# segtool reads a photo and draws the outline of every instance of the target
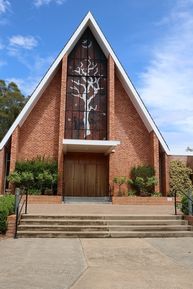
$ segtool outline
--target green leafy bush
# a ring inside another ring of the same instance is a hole
[[[19,187],[24,188],[32,193],[35,192],[35,194],[39,191],[44,194],[47,189],[49,190],[56,191],[58,174],[57,176],[57,162],[51,159],[43,157],[38,157],[35,159],[23,161],[20,161],[16,163],[16,168],[14,172],[8,176],[8,181],[18,186]]]
[[[189,215],[189,198],[188,200],[187,196],[183,196],[180,203],[178,204],[178,208],[181,210],[184,215]],[[189,196],[191,197],[190,198],[193,200],[193,194]]]
[[[128,184],[136,191],[136,195],[143,196],[149,196],[153,194],[154,192],[154,187],[157,183],[157,181],[155,177],[155,169],[149,166],[139,166],[137,167],[132,168],[131,173],[131,177],[132,178],[128,179]]]
[[[178,195],[181,195],[181,193],[186,193],[187,195],[189,191],[193,190],[193,187],[192,182],[190,178],[190,174],[192,173],[192,169],[186,166],[180,161],[172,161],[170,164],[170,194],[173,195],[174,195],[175,191]]]
[[[0,197],[0,231],[1,233],[5,233],[7,229],[7,219],[8,215],[12,214],[14,213],[15,197],[16,196],[11,195],[8,195]]]
[[[128,190],[127,194],[128,192],[128,196],[136,196],[136,191],[134,190]]]
[[[36,188],[29,188],[28,190],[28,194],[31,195],[41,195],[41,190]]]
[[[19,172],[15,171],[11,173],[7,178],[7,180],[11,183],[17,185],[15,186],[20,186],[21,182],[21,176]]]

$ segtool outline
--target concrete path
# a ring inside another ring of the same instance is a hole
[[[170,205],[120,205],[104,204],[88,203],[84,204],[79,204],[28,204],[28,213],[35,214],[70,214],[68,215],[75,214],[83,215],[86,214],[120,214],[149,215],[169,215],[167,214],[174,215],[174,207],[173,203]]]
[[[84,252],[87,259],[88,267],[79,280],[74,284],[73,289],[130,289],[189,289],[193,288],[193,238],[187,239],[148,239],[132,239],[90,240],[86,239],[81,241],[83,245]],[[188,262],[184,260],[187,254],[189,254]],[[178,252],[177,256],[178,262],[176,262],[176,252]],[[183,248],[181,252],[177,250],[182,248]]]
[[[32,239],[0,240],[0,289],[60,289],[64,288],[75,289],[182,289],[193,289],[193,238],[182,238],[174,239],[169,239],[64,239]]]
[[[77,239],[16,239],[18,240],[10,239],[0,241],[0,289],[65,289],[69,288],[86,268],[86,264],[82,249],[81,242]]]

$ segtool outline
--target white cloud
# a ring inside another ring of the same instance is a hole
[[[37,7],[44,6],[42,5],[47,5],[51,3],[55,3],[56,4],[61,5],[65,2],[67,1],[65,0],[34,0],[34,5]]]
[[[31,95],[36,86],[38,82],[38,78],[37,77],[33,77],[29,76],[28,77],[24,79],[15,77],[12,77],[5,80],[8,82],[15,82],[18,86],[22,92],[25,96]]]
[[[0,0],[0,14],[6,13],[8,11],[10,7],[10,2],[6,0]]]
[[[10,36],[9,41],[10,49],[16,49],[21,48],[25,49],[30,50],[37,46],[38,44],[38,42],[36,38],[32,36],[25,36],[19,35],[15,35],[11,37]]]
[[[160,128],[168,143],[172,151],[184,150],[180,152],[184,152],[187,146],[193,147],[193,0],[179,0],[176,5],[168,16],[164,17],[164,21],[160,21],[159,25],[163,25],[163,29],[165,30],[165,37],[164,37],[156,43],[152,49],[152,58],[145,70],[140,76],[141,83],[140,94],[149,108],[156,122]]]
[[[49,56],[44,58],[37,55],[33,56],[31,60],[23,58],[24,59],[18,59],[28,68],[29,72],[29,75],[24,78],[12,77],[8,79],[5,80],[9,82],[11,81],[15,82],[26,96],[31,95],[35,88],[36,87],[43,76],[45,72],[53,61],[53,57]]]

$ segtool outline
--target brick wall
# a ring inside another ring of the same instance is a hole
[[[8,225],[6,233],[6,237],[9,238],[14,238],[15,234],[15,229],[16,215],[10,215],[9,217],[8,215],[7,223],[8,221]]]
[[[108,139],[120,140],[121,144],[116,149],[115,153],[109,156],[109,162],[110,166],[109,175],[109,183],[112,184],[112,181],[115,176],[130,176],[130,172],[133,166],[140,165],[155,165],[157,175],[159,175],[159,143],[155,135],[150,135],[129,97],[125,91],[120,81],[116,75],[114,62],[110,56],[108,62],[108,73],[109,77],[108,84]],[[19,142],[17,147],[16,135],[15,131],[12,137],[12,153],[11,160],[13,164],[12,169],[16,159],[30,159],[40,155],[52,157],[58,160],[59,173],[60,175],[58,186],[58,193],[61,194],[63,189],[63,175],[65,168],[63,168],[63,149],[62,140],[64,136],[65,116],[66,77],[66,72],[67,58],[65,55],[62,65],[29,115],[17,133],[17,141],[19,135]]]
[[[3,194],[4,192],[4,184],[5,168],[5,148],[3,148],[0,152],[0,194]]]
[[[130,172],[133,166],[140,165],[151,165],[151,156],[152,150],[151,146],[150,135],[138,114],[131,101],[124,89],[119,79],[115,76],[115,104],[114,127],[114,140],[120,140],[121,145],[117,146],[115,153],[111,155],[112,162],[111,163],[111,172],[109,181],[112,185],[112,181],[115,176],[130,176]]]
[[[20,130],[18,126],[14,131],[11,138],[11,151],[10,168],[10,172],[13,172],[15,169],[15,164],[18,157],[19,143],[19,134]]]
[[[39,155],[52,157],[57,160],[58,156],[58,150],[59,128],[59,118],[60,98],[61,76],[61,70],[60,68],[48,86],[45,91],[36,104],[20,129],[19,144],[18,159],[31,159]]]
[[[161,170],[161,188],[160,190],[164,196],[168,196],[166,195],[168,194],[170,189],[169,186],[169,159],[168,155],[164,152],[160,153]]]
[[[155,190],[156,192],[160,192],[160,171],[159,154],[159,141],[157,137],[153,131],[150,134],[151,153],[151,165],[154,167],[155,171],[155,175],[157,180],[157,184],[155,186]]]
[[[59,126],[59,130],[58,149],[58,176],[59,174],[58,183],[58,194],[60,194],[60,196],[63,192],[63,184],[64,164],[64,160],[63,147],[63,143],[65,128],[65,118],[66,96],[67,76],[67,56],[66,54],[63,58],[62,63],[62,69],[61,84],[61,88],[60,95],[61,93],[60,100],[60,116],[59,121],[60,119]]]

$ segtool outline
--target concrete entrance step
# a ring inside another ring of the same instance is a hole
[[[41,219],[43,218],[37,219],[24,219],[22,218],[20,222],[21,225],[45,225],[49,224],[54,226],[58,225],[71,226],[78,226],[82,225],[86,226],[93,225],[104,225],[108,226],[112,225],[125,226],[129,226],[133,225],[138,226],[145,225],[149,226],[156,225],[187,225],[187,221],[181,219],[177,220],[96,220],[82,220],[74,219],[70,220],[54,219]]]
[[[144,216],[140,215],[65,215],[22,215],[18,229],[18,237],[49,238],[123,238],[128,238],[165,237],[184,237],[193,236],[192,227],[188,225],[187,221],[183,220],[182,216],[164,215],[166,216],[148,215]]]
[[[73,219],[80,220],[106,220],[181,220],[183,216],[179,215],[132,215],[114,215],[116,214],[110,215],[112,214],[104,215],[99,214],[91,215],[90,214],[84,215],[55,215],[33,214],[26,214],[28,215],[23,214],[21,219],[56,219],[69,220]]]
[[[95,203],[93,204],[100,203],[111,203],[111,197],[105,196],[107,197],[69,197],[65,196],[64,199],[64,203],[66,204],[70,204],[70,203],[74,204],[79,203]]]
[[[23,232],[19,231],[18,233],[18,237],[21,238],[157,238],[165,238],[176,237],[174,238],[181,237],[193,237],[193,232],[189,231],[185,231],[163,232],[158,232],[148,231],[144,232],[138,231],[132,232],[128,231],[118,232],[117,231],[111,232],[106,231],[106,232],[82,232],[78,231],[72,232],[63,231],[65,232],[47,231],[25,231]]]
[[[191,226],[185,225],[169,225],[165,226],[161,225],[155,225],[157,226],[152,225],[151,227],[146,225],[147,226],[134,226],[136,225],[130,226],[124,226],[118,225],[120,226],[108,225],[78,225],[80,226],[72,225],[55,225],[57,226],[49,225],[20,225],[19,230],[20,231],[40,231],[38,230],[47,231],[72,231],[70,232],[79,231],[83,232],[82,231],[86,232],[93,231],[106,231],[110,232],[119,231],[149,231],[147,230],[156,231],[185,231],[185,230],[189,231],[191,230]]]

